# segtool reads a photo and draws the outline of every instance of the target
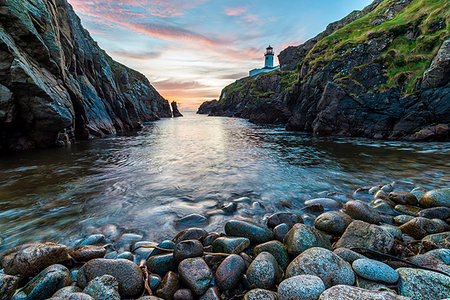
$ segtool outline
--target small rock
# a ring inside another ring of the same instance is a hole
[[[213,249],[213,252],[218,253],[224,253],[237,254],[243,251],[249,247],[250,245],[250,240],[247,238],[239,238],[223,237],[219,237],[214,241],[212,245]]]
[[[180,262],[178,266],[178,272],[181,279],[196,295],[201,295],[206,292],[213,277],[213,275],[209,267],[206,263],[202,258],[188,258]]]
[[[345,247],[343,248],[361,247],[368,248],[372,250],[379,251],[385,253],[389,253],[392,248],[394,244],[394,237],[388,232],[379,226],[363,222],[363,221],[356,220],[349,225],[344,233],[338,241],[335,246],[336,248]]]
[[[436,207],[432,208],[424,209],[419,212],[419,216],[422,217],[431,219],[435,219],[448,220],[446,219],[450,218],[450,208],[446,207]]]
[[[314,226],[318,229],[330,234],[335,235],[341,235],[352,221],[352,218],[347,214],[335,211],[329,211],[331,212],[326,212],[320,215],[316,218],[314,222]]]
[[[402,205],[401,206],[400,204],[395,206],[395,211],[401,214],[404,214],[414,216],[418,216],[419,213],[422,209],[416,206]]]
[[[320,247],[332,250],[331,249],[330,241],[326,238],[318,231],[314,228],[310,226],[302,224],[297,224],[289,231],[284,240],[284,244],[286,245],[289,255],[295,256],[301,253],[307,249],[314,247]]]
[[[111,275],[116,279],[119,285],[119,291],[122,296],[130,298],[136,298],[142,294],[144,288],[143,275],[141,269],[135,264],[129,260],[121,259],[109,260],[111,259],[93,259],[86,263],[79,271],[77,277],[77,285],[83,288],[92,280],[97,277],[104,275]]]
[[[286,276],[287,278],[299,275],[315,275],[322,279],[323,282],[327,288],[340,284],[353,285],[355,280],[355,276],[350,264],[345,261],[337,255],[329,250],[322,248],[310,248],[299,255],[290,263],[286,271]]]
[[[229,202],[231,203],[227,203],[223,205],[221,209],[226,213],[230,214],[236,211],[237,209],[238,204],[234,202]]]
[[[379,199],[388,200],[389,198],[387,192],[383,190],[381,190],[377,191],[374,195],[374,199]]]
[[[203,254],[203,245],[200,241],[196,240],[185,240],[180,242],[175,245],[174,253],[173,253],[175,261],[180,261],[187,258],[197,257],[201,257]]]
[[[169,240],[166,240],[157,245],[158,248],[172,250],[175,248],[175,244],[174,242]],[[160,249],[153,249],[149,257],[160,255],[170,254],[172,252],[170,251],[165,251]],[[185,239],[178,241],[180,242],[184,240]]]
[[[106,244],[106,240],[104,235],[102,234],[94,234],[92,235],[91,235],[82,240],[76,245],[75,246],[94,245],[102,245]]]
[[[163,254],[165,255],[160,255],[152,256],[148,258],[146,264],[149,271],[158,275],[163,276],[169,271],[175,271],[177,266],[173,254]]]
[[[360,276],[369,280],[375,281],[379,281],[393,284],[397,282],[399,277],[398,273],[388,265],[378,261],[370,259],[358,259],[351,264],[355,272]]]
[[[88,245],[84,245],[86,246],[78,246],[69,250],[69,255],[77,261],[80,262],[84,262],[97,258],[102,258],[105,256],[106,252],[106,248],[102,246]]]
[[[356,260],[358,259],[362,259],[366,258],[365,256],[358,253],[349,249],[345,248],[338,248],[333,251],[333,252],[347,262],[351,264],[352,263]]]
[[[198,299],[201,300],[220,300],[220,296],[219,292],[216,287],[211,287]]]
[[[325,210],[338,210],[342,209],[343,204],[334,199],[330,198],[316,198],[314,199],[306,200],[304,204],[306,206],[316,205],[318,204],[322,206]]]
[[[384,224],[386,225],[381,225],[380,227],[388,232],[395,238],[401,240],[402,238],[402,232],[398,227],[391,225]]]
[[[178,289],[179,287],[179,278],[174,272],[170,271],[168,272],[167,272],[159,286],[159,288],[156,292],[156,295],[164,299],[171,299]]]
[[[431,256],[440,260],[445,263],[445,264],[450,265],[450,250],[448,249],[437,249],[429,251],[428,252],[424,254],[430,256]]]
[[[288,255],[286,246],[282,243],[278,241],[271,241],[255,246],[253,251],[254,255],[255,256],[256,256],[263,252],[267,252],[273,255],[277,261],[280,267],[284,270],[286,269],[290,261]]]
[[[319,298],[319,300],[412,300],[406,297],[396,295],[389,292],[374,291],[346,285],[337,285],[326,290]]]
[[[428,268],[433,270],[437,270],[445,273],[450,275],[450,266],[449,266],[445,264],[440,260],[434,257],[426,255],[416,255],[408,258],[408,261],[419,266]]]
[[[442,188],[444,189],[440,189],[432,190],[427,192],[421,197],[419,202],[420,206],[425,208],[436,207],[450,207],[450,188]]]
[[[181,289],[177,291],[176,292],[173,296],[173,299],[176,300],[193,300],[194,298],[194,297],[191,290],[187,289]]]
[[[244,274],[246,268],[244,260],[240,255],[232,254],[226,258],[219,266],[216,271],[215,276],[215,282],[221,290],[231,290],[235,288]]]
[[[410,268],[400,268],[396,270],[400,276],[401,279],[399,287],[399,293],[404,296],[417,300],[440,299],[449,297],[450,293],[450,277],[436,272],[426,270]]]
[[[124,259],[128,260],[132,262],[134,262],[134,256],[131,252],[125,251],[127,252],[124,252],[116,256],[115,259]]]
[[[220,237],[221,236],[217,233],[216,233],[212,232],[214,233],[209,233],[202,241],[203,246],[208,246],[212,245],[212,244],[216,239]]]
[[[123,251],[130,251],[131,249],[132,244],[133,244],[142,240],[143,236],[139,234],[131,233],[123,233],[114,244],[115,248],[120,250]]]
[[[49,299],[54,300],[98,300],[96,299],[95,299],[89,295],[84,293],[77,292],[75,293],[71,293],[64,296],[61,296],[49,298]],[[112,298],[111,300],[114,299],[118,299],[116,298]],[[109,297],[108,300],[110,300],[111,299]],[[99,299],[101,299],[100,297]]]
[[[395,217],[394,218],[394,223],[398,225],[402,225],[415,218],[413,217],[415,216],[405,215],[400,215]]]
[[[20,292],[13,297],[13,299],[22,299],[22,296],[24,296],[28,299],[45,299],[49,298],[57,291],[70,283],[70,272],[66,267],[62,265],[57,264],[48,267],[42,271],[31,280],[26,286],[22,288]]]
[[[248,221],[234,220],[229,220],[225,225],[225,231],[227,235],[232,236],[243,237],[248,238],[251,242],[258,243],[263,243],[269,241],[273,239],[273,232],[268,228],[262,225]]]
[[[162,280],[160,276],[156,274],[149,274],[148,280],[148,284],[151,290],[156,290],[160,284]]]
[[[268,218],[267,225],[268,227],[272,229],[279,225],[284,223],[284,224],[288,225],[289,228],[292,228],[295,224],[299,223],[303,223],[303,220],[301,216],[297,214],[288,212],[280,212],[278,213],[273,214]]]
[[[290,229],[288,225],[283,223],[284,224],[277,225],[273,230],[274,234],[274,238],[279,241],[282,243],[286,235],[289,231]]]
[[[179,233],[174,237],[173,242],[176,243],[180,242],[184,240],[190,240],[194,239],[199,240],[208,235],[208,233],[206,230],[199,228],[190,228],[185,230],[184,230]]]
[[[253,289],[246,293],[244,296],[243,300],[278,300],[278,294],[269,290],[261,289],[257,288],[259,289]]]
[[[366,204],[360,201],[354,200],[355,201],[350,201],[345,204],[343,208],[343,211],[348,215],[354,219],[359,220],[361,220],[365,222],[373,224],[377,224],[381,222],[380,213],[379,215],[378,211]]]
[[[417,217],[404,224],[399,227],[402,232],[408,234],[414,238],[419,240],[426,236],[431,234],[440,233],[447,229],[440,223],[430,219],[419,217]]]
[[[443,232],[445,233],[440,233],[436,234],[428,235],[422,239],[422,242],[425,243],[430,243],[434,244],[439,247],[449,249],[450,247],[450,232]]]
[[[282,272],[276,260],[273,255],[267,252],[262,252],[255,258],[248,268],[246,274],[248,282],[253,286],[264,289],[269,289],[273,288],[282,275]]]
[[[19,285],[19,281],[20,281],[19,277],[4,274],[0,274],[0,299],[2,299],[9,300],[14,294]]]
[[[91,296],[96,300],[120,300],[121,298],[119,292],[119,284],[114,276],[106,275],[96,277],[96,278],[89,282],[89,283],[83,291],[83,293],[87,294]]]
[[[399,204],[408,205],[416,205],[418,204],[418,200],[415,195],[407,191],[395,191],[388,194],[389,199]]]
[[[11,255],[11,258],[5,266],[4,264],[4,273],[11,275],[15,275],[32,276],[51,265],[61,263],[70,260],[68,248],[66,246],[49,242],[43,243],[34,243],[27,247],[20,250],[14,254]]]
[[[300,299],[305,300],[314,300],[318,299],[321,294],[325,291],[325,285],[319,277],[310,275],[299,275],[286,279],[279,284],[278,290],[279,300],[296,300]]]
[[[67,286],[60,289],[53,294],[52,298],[55,297],[63,297],[74,293],[78,293],[82,291],[79,287],[73,286]]]

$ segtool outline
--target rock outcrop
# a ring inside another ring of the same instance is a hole
[[[75,140],[102,136],[140,127],[143,122],[171,116],[170,104],[153,88],[145,76],[115,61],[102,50],[81,25],[80,20],[66,0],[0,0],[0,151],[16,151],[70,144]]]
[[[172,113],[172,117],[176,118],[179,117],[183,117],[183,116],[180,112],[177,105],[177,102],[173,101],[171,103]]]
[[[450,136],[450,76],[449,71],[450,43],[449,18],[447,12],[450,8],[448,1],[406,0],[377,0],[360,12],[356,11],[340,21],[330,24],[325,31],[302,45],[284,50],[280,55],[281,70],[265,74],[264,77],[281,79],[272,81],[273,85],[268,87],[260,77],[242,79],[224,89],[220,100],[210,114],[249,118],[253,115],[269,116],[280,111],[285,112],[287,129],[310,132],[316,135],[358,136],[379,139],[432,140],[448,140]],[[268,97],[262,101],[246,96],[262,89]],[[269,118],[259,118],[259,122],[271,123]],[[248,89],[240,88],[247,82],[253,82]]]

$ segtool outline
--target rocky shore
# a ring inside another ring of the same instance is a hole
[[[102,226],[89,235],[68,245],[45,241],[33,242],[8,249],[0,254],[0,299],[33,299],[97,299],[176,299],[243,299],[247,300],[268,299],[359,299],[441,299],[450,297],[450,188],[429,190],[419,187],[410,190],[401,184],[395,183],[359,188],[351,195],[328,193],[325,197],[305,200],[305,207],[295,211],[282,211],[266,216],[261,224],[246,220],[231,219],[224,224],[223,232],[207,232],[201,228],[185,229],[172,238],[161,242],[145,241],[142,235],[131,233],[119,233],[114,225]],[[238,199],[223,206],[223,210],[233,213],[246,199]]]

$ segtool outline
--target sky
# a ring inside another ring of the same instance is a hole
[[[68,0],[81,19],[84,26],[103,49],[116,60],[146,75],[150,82],[166,99],[178,102],[182,111],[195,110],[204,101],[219,98],[222,88],[238,79],[248,75],[249,70],[263,67],[265,49],[270,43],[276,54],[290,45],[298,45],[324,30],[329,23],[342,18],[352,11],[369,5],[371,0],[251,0],[244,1],[228,0]]]

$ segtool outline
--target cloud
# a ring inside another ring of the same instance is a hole
[[[163,52],[164,51],[150,51],[138,52],[118,51],[109,51],[110,55],[117,56],[123,58],[133,59],[138,60],[146,60],[158,58],[162,56]]]
[[[241,6],[239,7],[234,7],[226,8],[225,10],[225,14],[229,16],[239,16],[247,12],[248,8],[249,7]]]
[[[246,77],[248,76],[248,72],[239,72],[241,73],[236,73],[221,75],[216,78],[227,80],[236,80],[241,78]]]
[[[211,88],[208,86],[200,83],[196,81],[180,81],[173,79],[168,79],[160,81],[152,82],[153,85],[159,89],[164,90],[176,90],[174,91],[181,90],[179,91],[184,90],[190,89],[188,90],[196,89]]]

